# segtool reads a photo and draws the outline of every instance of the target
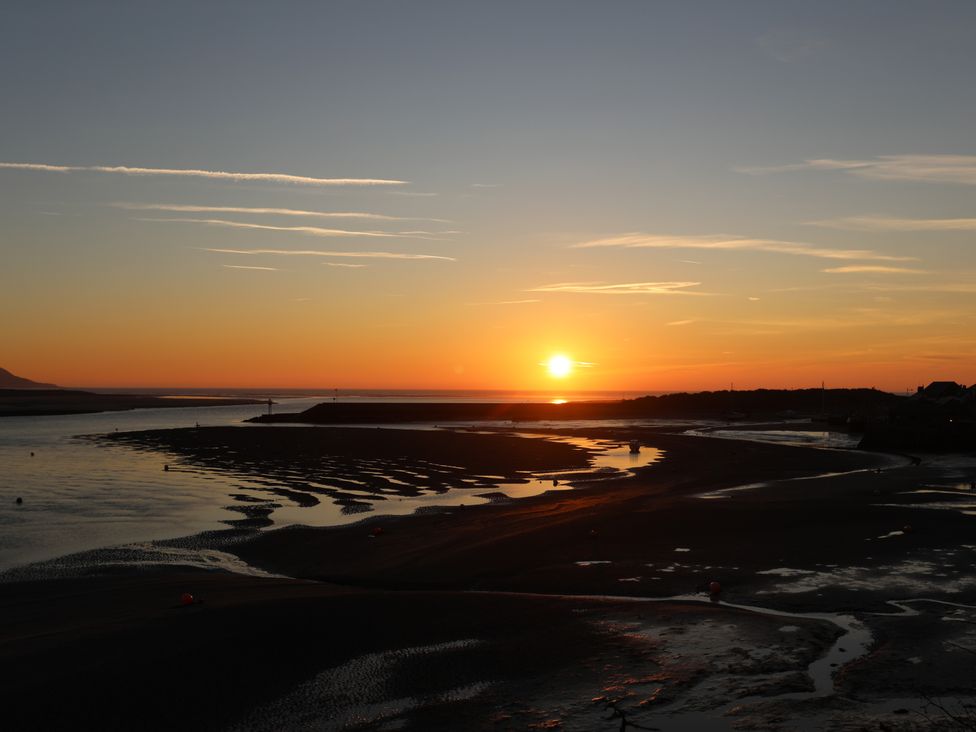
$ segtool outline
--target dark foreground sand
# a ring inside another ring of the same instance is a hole
[[[810,661],[837,633],[828,625],[801,621],[802,632],[790,635],[793,659],[762,666],[741,647],[776,635],[779,623],[746,613],[679,604],[637,608],[630,603],[472,594],[352,591],[318,583],[198,573],[150,572],[135,576],[59,581],[3,587],[0,593],[4,616],[2,679],[7,729],[201,729],[240,728],[269,729],[366,727],[399,717],[418,729],[521,728],[561,719],[569,706],[576,728],[615,729],[606,701],[629,693],[660,702],[703,674],[702,666],[672,660],[660,631],[681,635],[702,622],[738,625],[738,662],[746,678],[773,670],[782,671],[793,689],[810,685],[792,666]],[[182,608],[175,601],[183,591],[192,591],[206,602]],[[660,629],[645,640],[634,637],[642,622]]]
[[[623,721],[664,729],[919,729],[931,725],[919,712],[923,696],[939,696],[952,704],[968,698],[975,686],[973,610],[919,600],[976,602],[972,518],[957,511],[917,508],[932,497],[910,491],[953,480],[966,469],[928,462],[916,467],[897,457],[798,448],[643,432],[639,438],[666,451],[666,458],[629,479],[507,503],[323,529],[292,528],[267,532],[225,547],[259,568],[305,580],[240,577],[217,573],[158,570],[85,578],[0,584],[0,690],[11,729],[96,727],[104,729],[528,729],[620,729]],[[836,693],[803,699],[783,695],[815,688],[806,666],[832,648],[841,631],[831,619],[838,612],[854,613],[873,639],[866,654],[836,667]],[[775,616],[716,605],[593,599],[600,594],[663,597],[695,592],[713,580],[722,582],[721,601],[784,611],[828,613],[824,619]],[[269,456],[285,454],[299,433],[271,428],[262,438]],[[195,459],[184,433],[161,448]],[[700,495],[763,481],[769,484],[708,499]],[[586,434],[627,439],[638,433],[588,429]],[[468,464],[455,436],[452,465]],[[185,590],[206,602],[179,608]],[[848,471],[847,475],[797,481],[802,476]],[[949,716],[930,707],[936,722]]]

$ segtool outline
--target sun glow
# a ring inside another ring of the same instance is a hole
[[[548,373],[555,378],[566,378],[572,371],[573,362],[567,356],[560,354],[552,356],[546,363]]]

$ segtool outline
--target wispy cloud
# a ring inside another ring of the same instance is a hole
[[[253,173],[218,171],[198,169],[179,169],[118,166],[66,166],[32,163],[0,162],[0,169],[60,173],[89,172],[138,176],[155,176],[188,177],[239,182],[255,182],[320,186],[395,186],[406,185],[409,181],[386,179],[360,178],[324,178],[278,173]]]
[[[498,188],[502,187],[502,184],[473,183],[469,187],[476,188],[487,189]]]
[[[800,317],[785,317],[768,320],[714,321],[715,325],[721,325],[723,334],[748,333],[755,335],[777,335],[783,332],[799,330],[830,330],[888,326],[897,327],[925,325],[942,322],[960,315],[959,311],[939,309],[917,310],[902,312],[885,307],[853,309],[822,316]],[[747,330],[735,330],[738,326]]]
[[[849,280],[842,278],[843,282],[838,281],[814,286],[796,286],[770,289],[771,293],[820,292],[842,292],[878,294],[887,298],[894,294],[947,295],[969,295],[976,294],[976,282],[926,282],[861,280],[859,279]]]
[[[343,263],[328,262],[322,264],[326,266],[340,268],[363,268],[368,266],[364,264]]]
[[[436,255],[374,251],[357,252],[345,251],[299,250],[267,249],[240,249],[218,248],[205,248],[204,251],[216,253],[247,255],[270,255],[350,258],[387,259],[418,260],[433,260],[456,261],[456,258]]]
[[[949,155],[943,154],[929,155],[901,154],[876,157],[864,160],[811,159],[798,163],[774,166],[756,166],[735,168],[739,173],[762,174],[809,170],[842,171],[859,177],[877,180],[926,182],[933,183],[951,183],[976,186],[976,155]]]
[[[458,230],[428,231],[430,230],[406,230],[397,232],[399,236],[423,239],[436,240],[442,240],[446,236],[456,235],[465,233],[464,231]]]
[[[878,291],[886,293],[896,292],[909,293],[944,294],[976,294],[976,283],[952,282],[943,282],[944,283],[910,284],[863,284],[861,289],[867,291]]]
[[[128,210],[143,210],[191,213],[216,213],[257,214],[289,216],[308,218],[345,219],[387,221],[422,221],[440,223],[451,223],[446,219],[423,217],[409,217],[393,216],[367,212],[329,212],[284,208],[192,205],[177,204],[131,203],[118,202],[109,204],[113,207]]]
[[[927,271],[918,269],[875,265],[851,265],[824,269],[820,271],[827,273],[862,273],[885,274],[927,274]]]
[[[872,231],[891,232],[904,231],[908,232],[917,231],[969,231],[976,230],[976,218],[954,218],[934,219],[900,218],[873,216],[853,216],[806,222],[807,225],[825,228],[852,231]]]
[[[850,260],[904,261],[915,261],[914,257],[887,255],[871,250],[857,249],[839,249],[818,247],[804,243],[720,235],[695,236],[691,235],[656,235],[640,233],[629,233],[623,235],[599,239],[575,244],[571,248],[591,248],[604,247],[670,249],[675,248],[735,251],[759,251],[829,259]]]
[[[690,320],[682,320],[674,321],[666,323],[667,326],[674,327],[679,326],[683,326],[695,323],[697,321],[689,319]]]
[[[279,269],[274,267],[254,266],[237,265],[223,264],[222,267],[231,269],[250,270],[273,271],[279,271]]]
[[[601,282],[572,282],[543,285],[527,290],[531,292],[556,292],[586,294],[617,295],[645,295],[649,294],[668,295],[702,295],[707,293],[695,292],[689,292],[685,288],[699,286],[701,282],[651,282],[610,284]]]
[[[340,237],[399,238],[406,236],[397,232],[365,231],[326,228],[309,226],[279,226],[241,222],[219,219],[171,218],[136,218],[137,221],[171,223],[187,223],[245,229],[289,232],[329,238]]]

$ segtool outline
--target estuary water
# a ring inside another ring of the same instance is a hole
[[[164,458],[84,437],[118,431],[235,424],[262,412],[261,405],[152,409],[59,416],[0,418],[0,570],[78,551],[134,541],[171,538],[216,528],[229,516],[227,491],[217,489],[211,476],[187,472],[174,481],[162,470]],[[322,399],[296,399],[288,408],[305,409]]]
[[[262,405],[151,409],[60,416],[0,418],[0,571],[89,549],[174,538],[227,527],[225,522],[240,519],[242,502],[274,502],[273,526],[293,524],[333,525],[361,520],[364,514],[351,514],[327,499],[312,508],[269,493],[270,483],[254,475],[196,468],[182,463],[163,470],[174,458],[91,437],[108,433],[180,427],[237,425],[267,408]],[[479,492],[467,489],[437,492],[374,504],[373,515],[407,514],[426,507],[484,503],[492,499],[475,496]],[[608,477],[657,458],[658,452],[645,448],[639,457],[629,456],[626,446],[578,440],[579,446],[598,451],[589,477]],[[552,475],[510,485],[501,484],[490,491],[513,499],[536,494],[552,488]],[[300,411],[323,401],[323,396],[279,399],[275,411]],[[453,395],[454,400],[484,400],[482,395]],[[369,395],[358,398],[389,402],[390,396]],[[433,425],[391,425],[433,430]],[[274,429],[292,429],[286,424]]]

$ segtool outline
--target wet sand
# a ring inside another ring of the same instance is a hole
[[[811,682],[795,671],[814,659],[837,634],[829,625],[799,621],[785,634],[780,620],[683,602],[639,607],[625,601],[473,594],[363,591],[294,580],[244,578],[221,574],[153,571],[132,575],[0,586],[4,625],[0,640],[4,663],[0,667],[7,729],[77,729],[81,719],[97,720],[98,729],[374,729],[397,719],[416,729],[527,729],[535,725],[581,729],[616,729],[611,704],[625,700],[645,710],[666,703],[700,682],[714,662],[734,665],[725,683],[750,694],[809,688]],[[747,649],[777,643],[788,656],[774,659]],[[204,602],[181,607],[179,596],[188,591]],[[705,628],[722,647],[701,648]]]
[[[974,609],[913,600],[921,597],[964,604],[976,602],[972,517],[955,510],[917,508],[945,495],[917,492],[961,476],[970,468],[864,453],[808,449],[642,431],[583,430],[592,437],[641,440],[665,451],[665,459],[626,479],[504,503],[316,529],[290,528],[251,534],[223,547],[256,566],[304,580],[242,578],[216,572],[119,572],[112,576],[1,585],[0,686],[15,699],[15,728],[67,728],[80,712],[97,714],[106,728],[203,729],[289,729],[328,719],[320,728],[523,729],[542,724],[568,729],[620,729],[621,718],[664,729],[781,728],[918,728],[921,695],[966,698],[976,684],[970,669]],[[830,620],[778,616],[684,601],[648,604],[593,596],[665,597],[701,591],[711,580],[722,583],[721,601],[786,612],[855,613],[872,640],[864,655],[837,666],[836,694],[813,696],[808,664],[826,653],[841,632]],[[448,463],[466,470],[493,455],[495,474],[514,469],[525,456],[504,458],[471,442],[471,454],[457,448]],[[252,461],[284,459],[299,433],[272,428],[261,453],[247,451]],[[538,445],[537,464],[581,456]],[[171,440],[165,449],[206,463],[198,445],[179,448]],[[375,449],[376,439],[366,430],[349,451]],[[204,605],[176,607],[184,590],[205,599]],[[487,446],[494,436],[464,435]],[[64,705],[44,705],[52,690]],[[950,494],[964,502],[967,493],[953,486]],[[305,463],[285,460],[299,473]]]

